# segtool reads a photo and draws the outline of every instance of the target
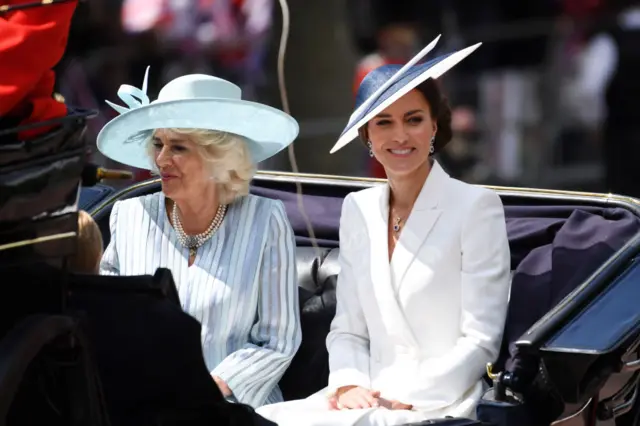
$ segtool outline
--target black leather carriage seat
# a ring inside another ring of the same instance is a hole
[[[299,288],[299,296],[301,315],[302,342],[290,366],[281,380],[280,385],[285,400],[302,399],[322,389],[327,385],[329,376],[328,353],[326,349],[326,337],[336,309],[336,286],[339,269],[338,258],[339,249],[321,249],[319,253],[314,247],[297,247],[297,264]]]
[[[569,205],[511,205],[504,203],[512,258],[512,269],[518,267],[533,250],[538,257],[561,253],[555,262],[554,273],[542,267],[544,274],[521,271],[518,279],[513,281],[508,318],[497,368],[501,371],[511,354],[512,344],[538,319],[591,274],[591,270],[599,265],[624,244],[624,235],[633,235],[640,225],[639,219],[631,212],[618,208]],[[317,204],[307,206],[310,213],[318,204],[323,206],[315,220],[323,232],[319,242],[323,247],[318,251],[309,244],[305,226],[300,218],[294,191],[252,188],[259,195],[283,201],[296,235],[298,246],[296,250],[303,342],[280,383],[285,400],[304,398],[326,387],[328,379],[328,357],[325,341],[336,306],[335,290],[339,270],[337,232],[341,200],[336,196],[304,196]],[[577,250],[557,249],[551,244],[553,237],[571,216],[572,220],[567,232],[577,237],[594,234],[605,242]],[[110,241],[108,224],[111,207],[106,207],[95,216],[102,231],[105,245]],[[127,194],[127,198],[157,191],[158,188],[140,188]],[[594,216],[610,222],[594,225]],[[535,256],[528,259],[539,263]],[[330,203],[332,211],[327,210]]]

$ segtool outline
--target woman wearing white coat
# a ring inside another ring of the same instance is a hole
[[[472,417],[483,389],[482,377],[486,365],[498,356],[508,304],[510,257],[502,202],[494,192],[451,179],[432,157],[451,139],[451,111],[435,79],[478,47],[478,45],[415,66],[415,62],[435,45],[435,41],[404,67],[389,65],[373,70],[361,83],[357,99],[358,106],[333,152],[359,135],[384,167],[389,183],[351,194],[344,201],[340,229],[340,271],[337,287],[337,311],[327,339],[330,369],[328,388],[306,399],[264,406],[257,412],[282,426],[327,425],[397,425],[447,416]]]

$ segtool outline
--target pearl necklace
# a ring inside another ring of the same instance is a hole
[[[219,205],[215,215],[209,227],[202,233],[194,235],[187,235],[184,230],[178,214],[177,204],[174,201],[172,212],[172,221],[177,234],[178,239],[182,245],[189,249],[189,256],[192,257],[196,255],[197,248],[201,246],[212,237],[215,232],[219,229],[225,216],[227,205]]]

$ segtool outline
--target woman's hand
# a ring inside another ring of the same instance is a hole
[[[231,396],[232,394],[231,390],[230,389],[224,380],[217,376],[212,376],[216,384],[222,393],[225,398]]]
[[[374,408],[379,406],[378,398],[380,397],[380,392],[371,390],[357,386],[349,386],[338,389],[335,395],[329,398],[329,408],[333,410]]]

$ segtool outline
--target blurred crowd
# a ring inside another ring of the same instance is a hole
[[[440,160],[454,176],[471,182],[552,187],[617,192],[640,197],[640,176],[631,162],[640,151],[640,133],[631,100],[638,94],[640,57],[640,3],[635,0],[539,0],[534,2],[447,0],[343,0],[344,16],[354,49],[360,59],[353,70],[353,91],[369,70],[386,63],[405,63],[427,42],[442,33],[438,51],[449,51],[483,40],[482,54],[472,55],[443,81],[454,106],[453,120],[456,136]],[[103,100],[117,101],[114,95],[122,83],[141,85],[146,65],[150,65],[149,93],[152,99],[164,82],[187,72],[207,72],[232,80],[243,88],[243,97],[264,101],[262,90],[269,84],[267,58],[280,35],[279,12],[275,0],[91,0],[91,6],[77,9],[66,58],[58,67],[60,91],[69,103],[99,109],[100,117],[92,121],[87,137],[94,138],[99,130],[115,113]],[[360,174],[381,177],[383,172],[373,159]],[[327,38],[337,23],[327,22]],[[294,2],[319,0],[288,0]]]
[[[98,110],[100,116],[90,121],[87,137],[94,140],[102,126],[117,113],[103,101],[107,99],[118,102],[115,95],[121,84],[141,85],[146,67],[150,66],[148,93],[153,100],[164,83],[185,73],[202,73],[213,74],[233,81],[243,89],[243,97],[251,99],[260,85],[264,85],[263,62],[272,22],[273,0],[93,0],[79,5],[75,15],[64,60],[58,66],[59,90],[68,103]],[[108,162],[97,154],[97,162]],[[141,172],[139,178],[147,177]]]
[[[350,14],[356,44],[365,53],[356,70],[354,86],[372,69],[383,64],[406,62],[424,42],[441,33],[446,35],[443,50],[452,50],[480,40],[485,42],[481,54],[463,62],[454,76],[446,78],[454,106],[453,122],[458,136],[442,160],[456,176],[468,181],[549,186],[568,186],[577,189],[592,189],[640,196],[640,176],[633,162],[640,152],[640,135],[632,99],[640,94],[640,2],[633,0],[542,0],[534,2],[513,2],[501,0],[470,1],[405,1],[400,8],[392,2],[363,0],[352,0]],[[594,183],[592,177],[594,168],[569,166],[595,164],[602,175]],[[380,177],[384,173],[373,159],[369,173]]]

